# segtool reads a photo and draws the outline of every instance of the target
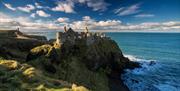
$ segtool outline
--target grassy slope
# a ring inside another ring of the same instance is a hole
[[[69,57],[65,59],[67,60],[61,60],[61,64],[57,65],[51,62],[51,57],[50,57],[54,47],[50,45],[41,45],[43,46],[36,47],[31,50],[31,53],[34,53],[34,55],[39,55],[32,60],[28,62],[26,62],[18,60],[7,60],[1,57],[0,58],[0,80],[1,78],[0,85],[0,90],[13,90],[13,89],[21,91],[24,90],[36,90],[65,91],[88,91],[89,88],[93,91],[109,91],[108,82],[108,80],[103,70],[99,70],[98,72],[94,72],[89,70],[84,63],[80,61],[78,57]],[[46,68],[54,67],[56,71],[55,73],[49,73]],[[60,49],[56,48],[57,53],[60,53]],[[17,55],[22,52],[18,51]],[[17,52],[12,50],[12,51],[16,53]],[[41,55],[37,54],[40,53]]]
[[[70,83],[73,83],[84,86],[94,91],[109,91],[108,83],[108,79],[104,71],[102,70],[100,70],[96,72],[90,71],[82,61],[81,61],[82,59],[77,56],[70,56],[60,61],[62,62],[58,65],[57,65],[51,62],[54,61],[50,59],[53,57],[50,57],[52,52],[51,53],[53,46],[48,45],[44,45],[35,48],[31,50],[31,55],[40,55],[41,53],[41,57],[35,58],[37,59],[32,60],[29,62],[28,63],[33,65],[35,67],[41,70],[46,74],[43,74],[52,78],[60,79],[66,81]],[[56,48],[57,53],[61,53],[60,52],[59,48]],[[52,73],[48,73],[53,71],[55,70],[56,71]],[[37,56],[33,56],[35,57]]]
[[[45,91],[43,90],[54,91],[88,91],[85,87],[81,86],[76,86],[78,85],[68,83],[68,82],[57,79],[52,78],[45,75],[44,75],[42,71],[30,65],[26,64],[22,64],[14,60],[6,60],[1,57],[0,60],[0,89],[1,91],[14,90],[18,91],[31,90],[38,90]]]

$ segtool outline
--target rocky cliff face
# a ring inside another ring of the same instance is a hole
[[[0,78],[5,77],[2,79],[8,80],[8,77],[3,73],[7,72],[11,74],[16,74],[10,71],[15,70],[21,71],[17,74],[20,75],[23,79],[19,79],[14,76],[10,77],[14,79],[13,82],[17,80],[19,85],[18,84],[17,88],[12,86],[14,85],[7,82],[6,86],[7,84],[15,88],[20,90],[22,84],[24,87],[21,89],[28,90],[24,88],[32,89],[36,88],[42,90],[48,90],[52,88],[51,90],[59,90],[65,91],[68,89],[74,91],[86,91],[90,90],[95,91],[112,91],[113,86],[111,85],[114,81],[110,79],[116,77],[118,78],[115,80],[120,80],[120,75],[123,71],[123,70],[128,68],[133,69],[131,68],[140,67],[138,63],[130,61],[129,59],[124,57],[122,52],[118,46],[115,41],[114,41],[109,38],[103,37],[103,38],[99,37],[96,41],[89,45],[86,45],[86,39],[76,39],[74,43],[67,41],[60,45],[47,42],[37,41],[33,45],[29,45],[32,43],[27,39],[21,41],[27,44],[20,45],[15,43],[19,41],[14,41],[15,46],[10,46],[3,44],[0,50],[0,67],[5,69],[0,71],[4,75],[0,75]],[[0,85],[0,88],[9,89],[4,85]],[[9,70],[8,67],[12,67],[13,65],[13,69]],[[15,59],[13,60],[6,60],[8,59]],[[118,90],[125,90],[120,88]],[[28,68],[32,68],[29,71]],[[4,84],[1,81],[0,84]],[[32,80],[32,82],[28,82]]]
[[[56,77],[69,82],[71,83],[75,83],[79,85],[82,85],[94,91],[107,91],[111,90],[109,87],[109,77],[115,75],[119,76],[119,79],[116,80],[120,80],[120,76],[124,69],[131,68],[139,67],[139,64],[135,62],[131,62],[129,59],[124,57],[121,51],[115,41],[114,41],[109,38],[103,37],[105,38],[100,38],[90,45],[86,45],[86,40],[84,39],[76,39],[75,44],[70,43],[69,41],[65,41],[62,45],[53,45],[55,46],[49,45],[45,45],[37,47],[31,50],[28,56],[27,57],[27,61],[31,63],[39,68],[43,69],[48,72],[54,74],[52,75]],[[114,73],[118,73],[119,74],[114,74]],[[35,65],[38,63],[39,65]]]

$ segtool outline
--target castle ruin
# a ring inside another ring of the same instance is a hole
[[[86,27],[84,31],[82,32],[76,32],[70,28],[67,30],[65,26],[64,28],[64,32],[57,32],[56,35],[56,44],[60,44],[60,45],[64,43],[65,41],[69,41],[71,44],[75,44],[76,39],[86,39],[86,44],[89,45],[90,45],[100,38],[105,37],[105,34],[103,33],[95,33],[89,32],[88,28]]]

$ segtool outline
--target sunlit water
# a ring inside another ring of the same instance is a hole
[[[180,91],[180,33],[106,33],[106,35],[111,37],[112,39],[116,41],[126,57],[133,61],[137,61],[141,63],[142,67],[143,68],[139,68],[132,70],[126,70],[126,73],[121,77],[124,81],[125,84],[129,87],[131,91]],[[38,34],[47,36],[49,40],[50,39],[55,38],[55,35],[56,31],[51,32],[53,31],[39,32],[35,31],[28,34]],[[153,60],[153,64],[150,65],[150,64]]]

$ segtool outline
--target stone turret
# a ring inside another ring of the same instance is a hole
[[[56,44],[59,44],[60,42],[60,35],[58,31],[56,34]]]
[[[84,32],[87,33],[89,32],[88,28],[86,26]]]
[[[18,26],[17,31],[19,31],[20,30]]]
[[[67,32],[66,26],[64,26],[64,32]]]
[[[56,44],[60,45],[66,41],[68,41],[73,44],[75,43],[76,38],[78,38],[78,33],[73,30],[70,28],[67,30],[66,31],[66,27],[64,27],[64,32],[57,32],[56,35]]]

